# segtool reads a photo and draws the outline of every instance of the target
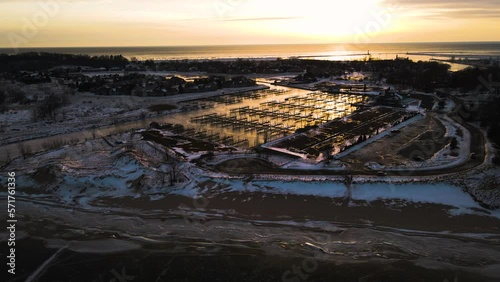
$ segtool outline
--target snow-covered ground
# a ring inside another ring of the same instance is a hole
[[[26,140],[51,136],[114,125],[121,123],[159,116],[169,113],[179,112],[181,110],[174,110],[162,112],[152,112],[147,108],[152,105],[165,104],[175,105],[181,102],[197,99],[263,89],[268,89],[267,85],[257,85],[257,86],[238,88],[227,88],[216,91],[199,93],[190,93],[161,97],[114,96],[105,96],[88,93],[79,93],[67,96],[70,104],[59,110],[55,120],[33,120],[33,108],[19,105],[11,105],[12,110],[0,114],[0,124],[2,128],[0,132],[0,145]],[[43,97],[49,90],[37,90],[36,95]],[[53,89],[60,89],[58,85],[51,84],[44,88]],[[33,91],[28,86],[24,91]]]
[[[123,197],[151,197],[156,200],[173,195],[178,195],[195,198],[204,196],[208,191],[213,195],[234,192],[313,196],[335,198],[345,198],[349,192],[341,177],[310,176],[306,177],[297,177],[293,181],[291,176],[280,176],[284,179],[265,180],[256,175],[252,180],[211,172],[198,168],[193,163],[178,163],[178,178],[182,181],[169,185],[168,176],[172,168],[164,159],[161,150],[147,142],[123,134],[110,140],[133,140],[134,145],[125,144],[111,148],[104,141],[100,139],[39,154],[25,160],[15,160],[8,169],[19,172],[17,181],[19,196],[28,190],[32,198],[50,196],[63,203],[89,206],[97,199],[104,197],[118,198]],[[370,183],[356,178],[349,191],[351,201],[364,201],[368,204],[375,201],[384,201],[387,206],[395,206],[407,203],[425,203],[446,205],[452,207],[451,211],[452,215],[467,214],[477,214],[479,209],[500,219],[500,210],[488,211],[482,208],[470,195],[457,185],[438,183],[402,183],[392,182],[389,178],[384,184],[379,177],[378,182]],[[481,175],[477,175],[476,180],[480,183]],[[295,162],[291,162],[286,165],[293,167]],[[199,185],[209,181],[211,185]],[[496,189],[489,193],[498,193]],[[7,195],[3,191],[0,195]],[[500,198],[496,195],[496,202]]]
[[[344,197],[347,189],[343,183],[343,176],[296,176],[270,175],[263,179],[256,175],[256,180],[248,182],[240,178],[230,178],[226,175],[203,170],[187,162],[179,163],[179,177],[182,181],[170,186],[167,179],[171,168],[162,157],[163,153],[156,144],[135,139],[131,150],[127,141],[131,137],[124,134],[110,138],[117,141],[125,140],[122,145],[117,145],[113,148],[100,139],[89,141],[57,150],[38,154],[25,160],[17,159],[10,167],[22,172],[19,177],[19,186],[40,189],[40,195],[49,194],[62,202],[86,205],[101,197],[153,197],[157,199],[173,194],[195,197],[203,193],[198,184],[203,181],[211,181],[216,183],[220,193],[241,191],[331,197]],[[0,122],[7,123],[8,136],[14,138],[18,137],[12,129],[18,127],[33,136],[45,131],[51,134],[68,130],[81,130],[82,126],[97,126],[120,119],[128,119],[148,113],[143,105],[180,102],[210,95],[221,95],[220,90],[212,93],[198,93],[182,95],[177,97],[128,97],[98,96],[87,93],[74,98],[72,106],[67,109],[66,121],[62,123],[33,123],[29,116],[30,110],[21,110],[0,115]],[[395,199],[404,201],[429,203],[449,205],[455,207],[457,211],[474,213],[473,209],[481,208],[469,195],[458,187],[468,186],[468,191],[482,201],[493,206],[500,206],[498,189],[484,189],[481,181],[482,173],[470,178],[467,183],[458,183],[454,186],[443,184],[432,185],[423,183],[414,184],[398,183],[398,179],[390,178],[384,179],[385,183],[361,183],[358,178],[352,189],[352,200],[371,202],[379,200],[390,202]],[[447,117],[440,118],[447,129],[446,137],[457,138],[460,153],[457,158],[452,156],[452,150],[447,146],[428,161],[415,164],[414,169],[425,169],[452,166],[463,162],[469,158],[470,136],[468,131]],[[346,169],[341,162],[333,161],[329,165],[304,163],[288,157],[272,156],[267,159],[273,163],[284,168],[310,170],[320,169],[339,170]],[[43,185],[32,179],[43,167],[48,167],[49,173],[54,175],[55,181]],[[191,161],[207,152],[187,152],[177,147],[168,152],[172,155],[182,155],[186,161]],[[239,154],[216,154],[211,163],[217,163],[233,158]],[[418,116],[391,129],[398,129],[422,117]],[[370,164],[371,169],[398,170],[374,164]],[[232,91],[247,91],[251,89],[237,89],[225,90],[224,94],[228,94]],[[367,177],[367,182],[381,181],[381,179]],[[496,185],[498,177],[495,173],[495,181],[490,181],[489,185]],[[453,109],[452,103],[447,103],[445,110]],[[383,137],[388,131],[376,137]],[[463,135],[457,134],[458,130],[462,131]],[[410,181],[403,178],[401,182]],[[414,178],[419,181],[425,178]]]
[[[480,200],[484,203],[492,207],[500,208],[500,169],[494,166],[490,166],[482,169],[470,172],[462,177],[459,177],[452,180],[453,183],[462,187],[472,195],[476,198]]]
[[[414,203],[424,203],[439,204],[454,207],[453,212],[454,215],[471,213],[475,214],[478,212],[472,209],[484,210],[471,196],[460,187],[442,183],[431,184],[429,183],[410,183],[398,184],[382,183],[369,183],[353,184],[351,188],[351,200],[371,202],[379,200],[386,201],[387,205],[396,205],[395,200],[399,200]],[[208,179],[218,182],[223,192],[258,192],[274,194],[287,194],[337,198],[345,198],[347,189],[344,183],[336,181],[321,180],[311,181],[262,180],[254,180],[248,183],[240,179],[224,179],[202,178],[197,180],[200,182]],[[196,185],[191,185],[179,191],[184,196],[202,195],[207,191],[199,190]],[[491,216],[500,218],[500,210],[490,212]]]
[[[404,166],[388,167],[384,170],[391,171],[407,170],[409,167],[413,170],[423,170],[436,169],[451,168],[459,165],[469,160],[470,154],[470,147],[471,137],[470,133],[467,129],[453,121],[450,117],[444,115],[439,118],[446,129],[445,137],[452,138],[456,138],[458,149],[452,149],[449,144],[435,154],[429,159],[421,162],[413,161],[404,164]],[[460,130],[461,134],[457,134]]]

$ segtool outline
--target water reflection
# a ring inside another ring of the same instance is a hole
[[[26,141],[21,143],[30,148],[34,152],[40,152],[50,144],[56,142],[60,143],[81,142],[85,140],[131,130],[146,128],[151,122],[181,124],[192,133],[202,133],[199,137],[204,138],[203,133],[219,137],[212,141],[226,141],[227,144],[242,147],[252,147],[292,133],[297,129],[310,125],[320,124],[332,119],[340,118],[351,113],[357,109],[353,104],[367,100],[367,98],[359,95],[315,93],[306,90],[270,85],[270,89],[229,95],[211,101],[207,99],[188,102],[198,106],[198,110],[191,111],[160,117],[122,123],[106,127]],[[240,126],[218,123],[197,123],[195,117],[214,114],[227,119],[231,118],[240,122],[253,122],[259,125],[252,127],[244,124]],[[17,143],[0,147],[0,162],[19,156],[19,147]],[[247,108],[253,110],[245,112],[238,109]]]
[[[273,91],[260,91],[269,94],[257,99],[246,99],[230,107],[217,103],[211,113],[209,109],[203,113],[198,112],[190,115],[188,121],[183,114],[178,120],[193,132],[197,132],[199,136],[216,137],[220,141],[228,141],[228,145],[237,145],[241,147],[245,144],[252,147],[292,134],[298,129],[308,126],[320,125],[337,118],[341,118],[352,113],[357,109],[354,104],[364,102],[367,98],[359,95],[339,94],[332,94],[317,92],[310,93],[306,92],[299,95],[287,92],[275,92],[279,89]],[[253,97],[259,92],[244,94]]]

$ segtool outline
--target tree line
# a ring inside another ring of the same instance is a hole
[[[0,72],[38,71],[45,71],[58,66],[69,65],[78,66],[101,67],[108,69],[114,67],[124,68],[129,62],[129,60],[121,55],[108,55],[94,56],[84,55],[64,54],[37,52],[29,52],[12,55],[0,54]]]

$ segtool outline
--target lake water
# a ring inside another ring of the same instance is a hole
[[[500,42],[464,42],[462,43],[388,43],[366,44],[299,44],[277,45],[238,45],[216,46],[169,46],[147,47],[97,47],[75,48],[21,48],[17,50],[6,48],[0,48],[0,53],[13,54],[17,52],[50,52],[95,55],[112,55],[121,54],[126,57],[130,58],[163,60],[172,59],[211,59],[234,58],[274,58],[279,57],[283,58],[298,57],[316,58],[330,60],[361,59],[367,57],[368,51],[374,58],[390,59],[399,56],[409,56],[415,59],[444,58],[456,57],[473,58],[481,57],[488,58],[500,58]]]

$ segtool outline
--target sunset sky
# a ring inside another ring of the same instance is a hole
[[[352,0],[348,1],[326,0],[293,1],[287,0],[147,0],[138,1],[132,0],[1,0],[0,5],[0,47],[56,47],[79,46],[145,46],[200,45],[306,43],[351,43],[463,41],[500,41],[500,0],[446,0],[442,1],[426,0]]]

